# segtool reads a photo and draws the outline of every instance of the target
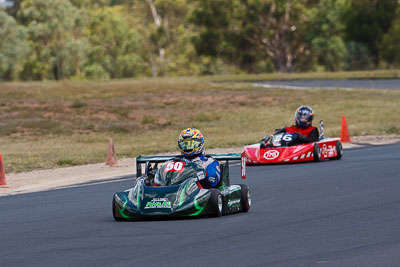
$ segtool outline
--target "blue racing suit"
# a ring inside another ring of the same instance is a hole
[[[206,175],[203,179],[199,181],[201,185],[205,188],[215,187],[219,184],[221,177],[219,162],[217,160],[210,156],[202,154],[199,154],[201,155],[191,158],[186,158],[189,160],[196,163],[204,169],[206,173]]]

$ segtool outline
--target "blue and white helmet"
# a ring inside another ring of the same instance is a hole
[[[308,106],[302,106],[298,108],[295,113],[295,122],[296,126],[301,128],[305,128],[312,125],[312,121],[314,116],[314,113],[312,109]]]
[[[185,156],[191,157],[193,156],[202,154],[204,151],[204,139],[202,134],[198,129],[194,128],[187,128],[180,133],[178,140],[178,149],[180,150],[182,155]]]

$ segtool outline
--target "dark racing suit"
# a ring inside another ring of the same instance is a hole
[[[298,134],[298,136],[295,141],[299,143],[308,143],[315,142],[319,140],[319,132],[317,127],[311,126],[304,128],[302,128],[294,126],[289,126],[291,127],[287,127],[283,128],[285,133]]]
[[[305,128],[302,128],[294,126],[286,127],[281,129],[277,129],[273,135],[279,134],[283,134],[281,141],[281,146],[291,146],[295,145],[308,143],[315,142],[319,140],[319,132],[317,127],[310,126]],[[260,148],[265,148],[272,147],[274,146],[267,141],[271,141],[267,135],[260,143]]]
[[[204,154],[199,154],[201,155],[196,155],[191,157],[179,156],[176,158],[183,158],[187,160],[191,161],[197,164],[205,170],[205,176],[199,180],[200,185],[204,188],[212,188],[217,187],[220,181],[221,177],[220,166],[218,161],[212,157]],[[149,186],[159,186],[154,182],[154,178],[156,171],[156,169],[150,171],[145,178],[145,184]]]

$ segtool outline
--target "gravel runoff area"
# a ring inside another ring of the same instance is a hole
[[[96,183],[107,182],[127,178],[125,177],[136,173],[136,165],[135,158],[126,158],[122,159],[118,159],[118,167],[109,167],[102,163],[45,170],[41,170],[23,173],[10,173],[6,174],[6,180],[9,188],[0,188],[0,196],[10,195],[56,189],[74,186],[78,186],[89,183]],[[344,149],[348,149],[373,145],[383,145],[387,144],[400,143],[400,136],[395,136],[361,136],[351,137],[352,142],[343,144]],[[208,149],[207,153],[211,154],[220,153],[239,153],[243,151],[243,147],[238,147],[234,148]],[[175,154],[178,152],[172,152],[170,153],[165,153],[162,155]]]

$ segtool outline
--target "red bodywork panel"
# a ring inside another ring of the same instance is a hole
[[[320,148],[320,159],[324,159],[333,158],[338,155],[336,145],[339,139],[326,139],[316,142],[299,145],[286,147],[266,148],[260,148],[260,144],[245,146],[246,164],[260,164],[283,163],[288,163],[299,162],[312,161],[314,160],[313,151],[315,143],[317,143]]]

